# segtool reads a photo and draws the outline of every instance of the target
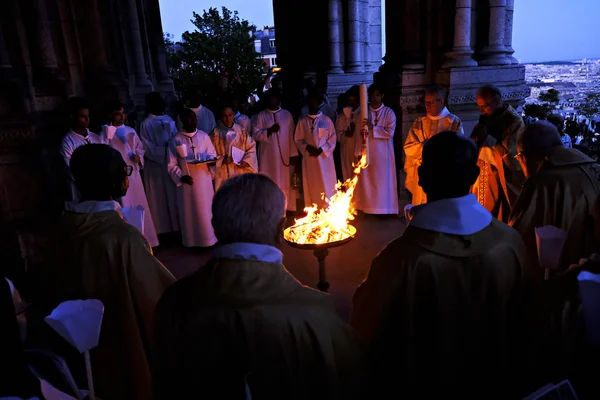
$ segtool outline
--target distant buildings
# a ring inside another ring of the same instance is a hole
[[[574,107],[586,99],[587,94],[594,93],[600,93],[600,59],[594,60],[585,60],[574,62],[554,62],[526,65],[526,82],[531,88],[531,93],[530,97],[526,99],[526,103],[538,103],[538,97],[542,92],[546,92],[550,89],[557,89],[560,93],[560,102],[558,108],[559,110],[570,111],[574,110]]]
[[[274,67],[278,67],[277,60],[275,32],[275,27],[264,26],[263,30],[257,30],[253,27],[252,33],[254,37],[254,44],[256,52],[260,54],[264,61],[265,65],[265,72]]]

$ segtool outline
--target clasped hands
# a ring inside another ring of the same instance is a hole
[[[272,127],[267,129],[268,136],[270,136],[274,133],[278,133],[280,130],[280,125],[277,123],[275,123]]]
[[[307,145],[306,147],[306,151],[308,152],[310,156],[317,157],[323,153],[323,150],[320,148],[316,148],[316,147],[311,145]]]

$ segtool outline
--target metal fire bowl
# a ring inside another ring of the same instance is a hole
[[[326,264],[325,260],[328,255],[328,249],[341,246],[351,241],[356,233],[356,228],[350,225],[349,228],[352,234],[345,239],[338,241],[319,244],[299,244],[285,239],[290,246],[295,248],[307,250],[313,250],[314,256],[318,259],[319,267],[319,281],[316,286],[323,292],[327,292],[330,286],[329,282],[327,280]],[[284,239],[289,230],[292,228],[287,228],[284,232]]]
[[[349,230],[352,232],[351,235],[344,239],[339,241],[316,244],[311,243],[305,244],[301,244],[290,241],[285,238],[291,227],[284,230],[284,240],[292,247],[300,249],[309,250],[328,249],[338,247],[344,245],[348,243],[353,239],[357,231],[355,227],[349,224]]]

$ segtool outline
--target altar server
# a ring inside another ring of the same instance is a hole
[[[69,100],[69,117],[71,125],[71,129],[63,139],[60,151],[62,156],[65,161],[70,188],[69,200],[78,201],[79,193],[74,181],[70,172],[70,164],[71,156],[78,147],[88,144],[102,144],[104,141],[101,136],[89,131],[88,127],[90,122],[89,107],[84,99],[75,97]]]
[[[158,234],[179,231],[179,225],[177,211],[176,188],[170,179],[167,171],[169,142],[178,131],[172,118],[164,114],[165,103],[159,92],[153,92],[146,95],[146,101],[148,116],[140,125],[140,136],[145,148],[145,160],[144,181],[147,197]]]
[[[355,141],[359,135],[360,131],[360,124],[358,123],[360,112],[358,98],[358,88],[356,85],[346,93],[346,104],[342,112],[338,115],[336,123],[337,136],[340,147],[340,153],[343,179],[346,180],[353,177],[354,173],[354,169],[353,165],[356,161],[355,150]]]
[[[205,132],[197,129],[197,117],[193,110],[185,108],[180,111],[179,118],[184,129],[176,135],[171,143],[169,157],[168,172],[177,187],[177,201],[182,231],[183,245],[187,247],[211,247],[217,242],[211,223],[212,216],[211,205],[214,194],[212,179],[208,163],[197,163],[199,162],[216,158],[217,155],[210,138]]]
[[[398,199],[393,137],[396,129],[396,117],[393,111],[383,104],[384,92],[376,83],[369,87],[368,91],[370,102],[368,113],[368,133],[367,140],[368,144],[369,166],[361,172],[356,191],[356,208],[367,214],[398,214]],[[356,140],[356,154],[357,158],[361,156],[362,148],[362,140]]]
[[[122,103],[117,103],[111,107],[110,113],[111,125],[103,127],[102,136],[106,139],[110,146],[120,152],[126,164],[132,166],[133,170],[129,178],[129,188],[126,194],[120,200],[122,207],[134,207],[141,206],[144,210],[144,228],[142,233],[146,238],[152,247],[157,247],[159,243],[151,212],[148,203],[140,172],[144,165],[144,156],[145,152],[143,144],[136,132],[133,128],[124,124],[126,115]]]
[[[336,144],[336,131],[333,122],[319,110],[319,105],[323,97],[318,93],[310,93],[308,101],[309,113],[300,119],[296,128],[295,140],[303,156],[302,163],[302,175],[305,206],[309,207],[315,204],[320,208],[327,208],[325,199],[330,197],[336,192],[336,174],[333,155]]]
[[[197,87],[192,89],[189,95],[189,105],[191,110],[193,110],[197,117],[197,129],[198,129],[208,134],[213,131],[217,124],[213,112],[209,109],[201,104],[202,98],[202,92],[201,88]]]
[[[268,108],[255,116],[253,123],[253,137],[258,145],[258,152],[259,172],[271,178],[285,194],[287,198],[287,211],[296,211],[296,201],[297,192],[292,189],[291,183],[292,171],[298,155],[298,149],[294,140],[294,133],[295,125],[291,113],[281,108],[281,95],[276,89],[270,89],[266,94]]]

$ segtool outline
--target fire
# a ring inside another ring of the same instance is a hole
[[[327,208],[318,210],[316,204],[303,210],[308,214],[304,217],[296,220],[293,226],[285,230],[284,237],[287,241],[300,244],[320,244],[341,241],[352,236],[356,233],[356,228],[348,223],[353,220],[356,212],[352,204],[352,200],[361,170],[367,167],[366,158],[364,154],[355,166],[354,176],[343,183],[338,181],[336,187],[337,191],[332,197],[326,200],[327,204]]]

